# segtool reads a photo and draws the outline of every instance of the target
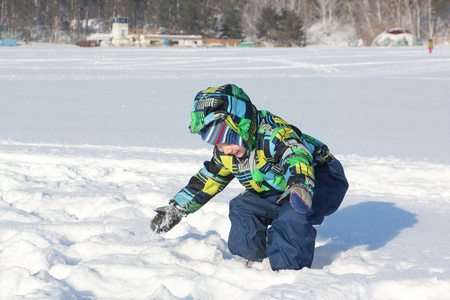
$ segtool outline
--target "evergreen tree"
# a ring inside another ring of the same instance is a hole
[[[165,28],[169,30],[169,32],[174,32],[177,20],[177,8],[178,0],[154,0],[152,4],[154,15],[156,16],[155,25]]]
[[[183,33],[188,34],[198,34],[200,30],[199,23],[199,18],[200,14],[198,4],[199,1],[193,0],[184,0],[180,2],[180,7],[178,23],[178,27]]]
[[[292,45],[305,46],[304,39],[303,23],[300,17],[293,11],[283,10],[278,14],[275,9],[271,7],[264,7],[261,12],[261,16],[259,22],[257,23],[258,37],[271,42],[279,43],[291,46]]]
[[[220,34],[220,38],[239,39],[243,39],[243,31],[241,21],[241,14],[238,8],[232,7],[225,7],[223,14],[223,21],[221,25]]]
[[[270,41],[275,40],[277,35],[278,29],[278,16],[275,9],[271,7],[267,6],[261,10],[261,14],[260,19],[257,23],[256,26],[258,33],[258,38],[264,38]]]
[[[281,43],[286,44],[290,46],[292,45],[305,46],[304,33],[302,29],[303,23],[301,19],[297,16],[295,12],[291,11],[283,10],[279,17],[278,35],[278,39]]]
[[[207,38],[213,37],[216,35],[217,31],[216,25],[217,23],[216,12],[214,8],[210,5],[208,5],[209,0],[205,2],[207,3],[202,3],[201,8],[199,22],[199,28],[200,32],[197,32]]]

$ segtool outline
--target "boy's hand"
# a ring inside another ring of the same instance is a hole
[[[170,204],[156,209],[157,214],[151,222],[150,226],[152,230],[156,233],[164,233],[169,231],[180,222],[183,216],[182,212],[176,208],[174,204]]]
[[[311,193],[304,188],[300,186],[294,186],[291,188],[290,201],[291,205],[296,212],[302,214],[304,214],[310,210],[312,205]]]
[[[301,186],[297,185],[293,185],[287,190],[282,195],[277,202],[277,204],[282,204],[289,201],[294,210],[298,213],[304,214],[310,210],[312,205],[311,193]],[[289,194],[289,198],[287,197]]]

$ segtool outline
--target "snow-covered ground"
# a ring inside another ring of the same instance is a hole
[[[106,48],[80,48],[73,46],[26,46],[0,49],[0,299],[384,299],[443,299],[450,294],[450,157],[449,122],[450,46],[438,46],[430,56],[425,47],[403,48],[324,48],[320,47],[248,49]],[[188,131],[189,115],[195,94],[206,87],[235,83],[248,93],[258,108],[269,110],[326,143],[343,164],[350,183],[350,189],[341,209],[319,226],[315,260],[310,270],[272,272],[266,261],[249,269],[234,259],[227,249],[229,200],[244,188],[234,182],[199,211],[185,219],[169,233],[157,236],[148,227],[154,209],[165,204],[211,156],[212,149]]]

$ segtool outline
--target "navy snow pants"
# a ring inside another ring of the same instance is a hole
[[[267,198],[263,198],[250,192],[244,192],[233,199],[230,203],[229,217],[231,221],[231,227],[228,242],[228,246],[231,253],[252,261],[261,261],[268,256],[272,270],[289,269],[298,269],[311,266],[314,254],[316,231],[313,225],[320,225],[325,217],[335,212],[342,202],[348,187],[348,183],[345,176],[343,168],[339,161],[335,159],[326,165],[315,168],[315,189],[312,208],[309,212],[303,215],[295,212],[289,202],[279,205],[275,204],[281,194],[274,195]]]

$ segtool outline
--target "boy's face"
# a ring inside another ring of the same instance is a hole
[[[246,153],[247,151],[245,147],[243,147],[233,144],[226,143],[222,143],[217,145],[218,150],[226,154],[227,155],[233,155],[239,158],[243,157]]]

